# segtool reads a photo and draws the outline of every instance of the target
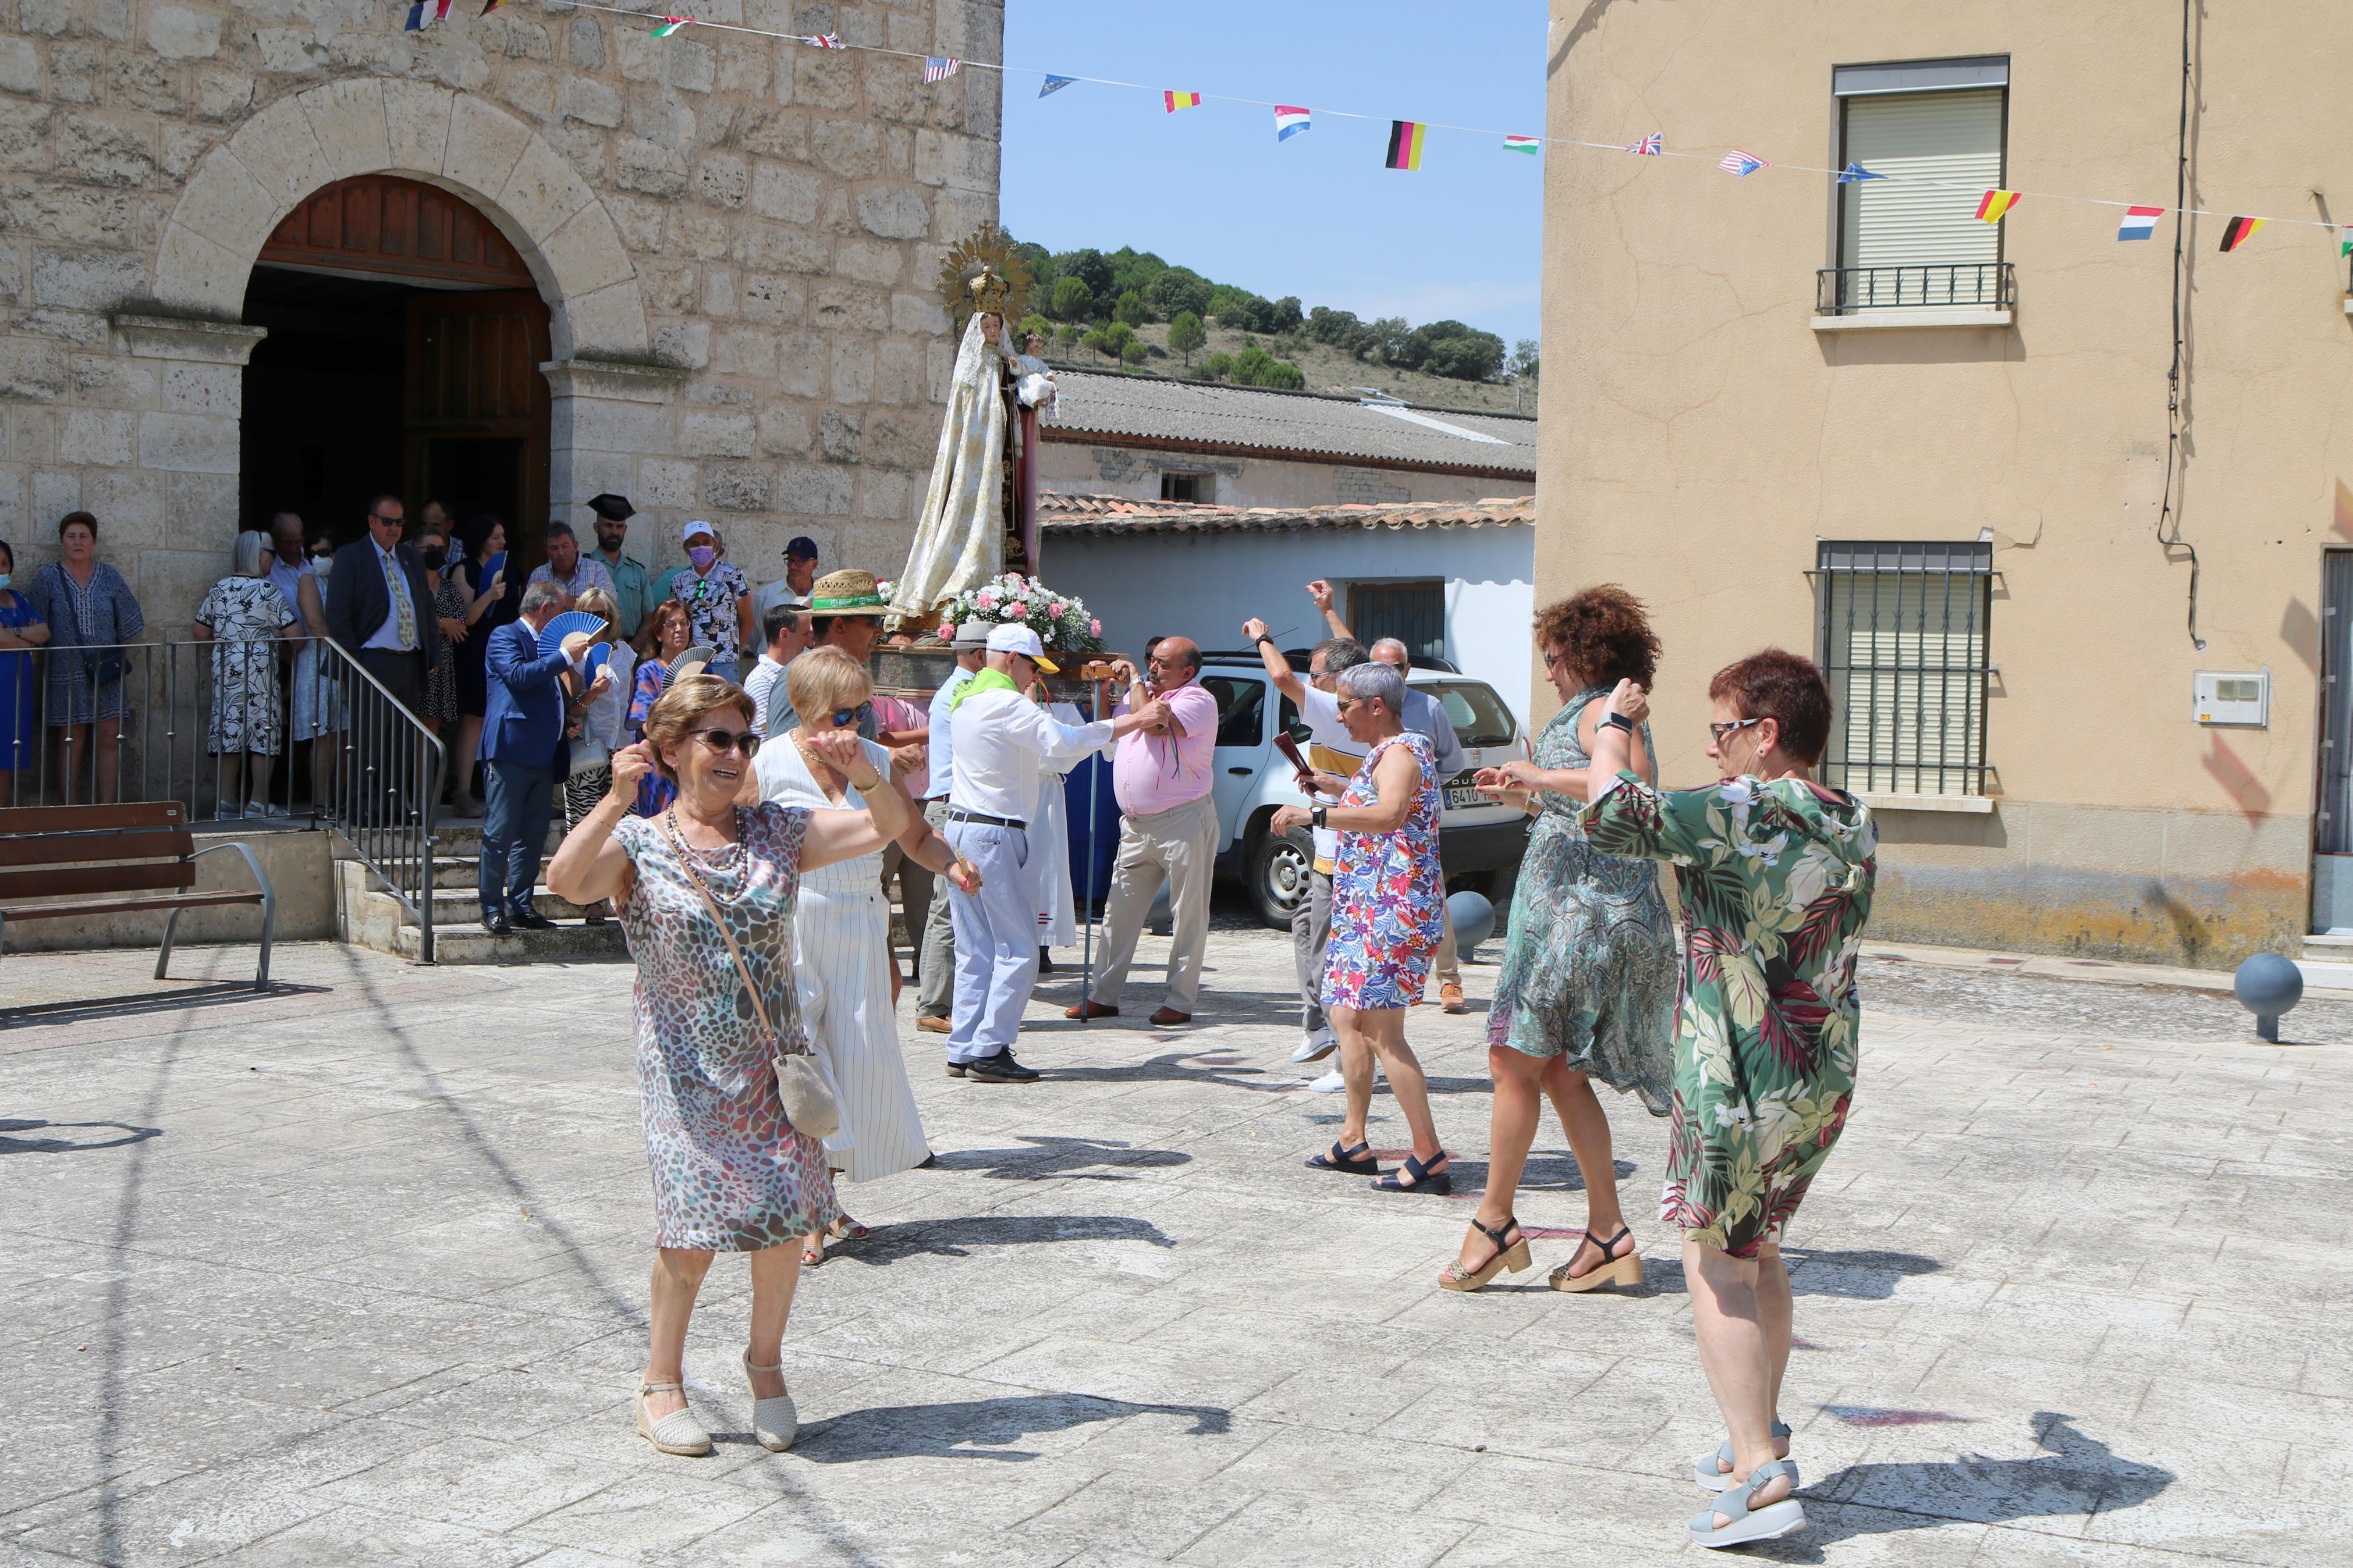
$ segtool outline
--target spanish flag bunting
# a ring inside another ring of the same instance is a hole
[[[1978,219],[1989,223],[1998,223],[2021,199],[2020,193],[1999,190],[1989,190],[1984,195],[1976,213]]]
[[[2223,252],[2229,252],[2237,248],[2264,226],[2267,220],[2260,217],[2234,216],[2228,221],[2219,248]]]
[[[1418,171],[1421,160],[1427,127],[1424,123],[1395,120],[1392,124],[1385,166],[1393,170]]]
[[[664,37],[673,35],[688,24],[692,19],[681,16],[664,16],[662,25],[653,29],[649,36],[653,37]]]
[[[1180,110],[1198,106],[1202,101],[1202,93],[1180,91],[1170,89],[1164,91],[1165,111],[1172,113]]]

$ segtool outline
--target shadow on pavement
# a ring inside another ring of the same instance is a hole
[[[1931,1528],[1955,1521],[1997,1525],[2021,1519],[2101,1515],[2139,1504],[2159,1494],[2178,1478],[2172,1471],[2119,1458],[2105,1444],[2074,1430],[2071,1415],[2042,1411],[2032,1418],[2033,1434],[2043,1453],[2027,1459],[1996,1459],[1972,1454],[1947,1463],[1871,1463],[1851,1466],[1800,1491],[1810,1509],[1810,1526],[1799,1538],[1784,1543],[1759,1543],[1758,1555],[1773,1561],[1820,1562],[1824,1548],[1854,1537]]]
[[[849,1412],[803,1427],[792,1452],[823,1465],[901,1458],[966,1458],[1004,1462],[1024,1462],[1042,1457],[1035,1451],[1010,1447],[1025,1436],[1147,1414],[1190,1417],[1188,1435],[1222,1435],[1229,1429],[1229,1411],[1217,1406],[1146,1404],[1060,1393],[934,1405],[878,1407]]]
[[[139,1142],[161,1135],[163,1129],[112,1121],[92,1121],[57,1123],[45,1121],[0,1119],[0,1155],[17,1153],[49,1153],[100,1151]],[[119,1131],[122,1136],[95,1140],[53,1137],[23,1137],[15,1135],[46,1129],[58,1131],[79,1129],[105,1129]]]
[[[1836,1251],[1792,1248],[1784,1255],[1790,1268],[1792,1294],[1873,1300],[1889,1300],[1901,1279],[1938,1271],[1943,1266],[1937,1259],[1921,1255],[1879,1250]]]
[[[0,1030],[60,1023],[132,1017],[198,1008],[261,1002],[289,996],[330,994],[332,987],[272,982],[266,990],[257,991],[249,981],[197,984],[164,991],[106,997],[73,999],[0,1009]]]
[[[1190,1163],[1194,1156],[1174,1150],[1133,1147],[1121,1142],[1053,1136],[1018,1135],[1029,1147],[945,1152],[936,1154],[936,1169],[978,1173],[991,1180],[1038,1180],[1060,1177],[1101,1181],[1127,1181],[1138,1178],[1113,1171],[1093,1171],[1098,1166],[1162,1168]]]
[[[965,1257],[974,1247],[1077,1241],[1141,1241],[1166,1249],[1176,1245],[1151,1222],[1114,1215],[977,1215],[880,1227],[861,1240],[839,1244],[828,1252],[828,1263],[843,1259],[879,1267],[923,1256]]]

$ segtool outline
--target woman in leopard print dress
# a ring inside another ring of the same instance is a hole
[[[796,1003],[791,942],[800,874],[877,850],[909,826],[905,803],[869,764],[854,732],[814,742],[858,790],[867,810],[817,811],[762,804],[751,763],[759,741],[750,702],[737,685],[699,675],[674,683],[648,714],[646,741],[613,753],[613,778],[605,800],[568,835],[547,868],[550,889],[576,904],[611,899],[638,969],[636,1002],[641,1112],[655,1195],[657,1259],[651,1283],[649,1355],[637,1402],[638,1432],[663,1453],[707,1454],[711,1438],[688,1408],[681,1384],[684,1340],[700,1283],[718,1251],[749,1253],[753,1288],[750,1345],[743,1360],[754,1398],[754,1436],[772,1450],[789,1447],[797,1422],[780,1372],[780,1342],[800,1266],[798,1243],[839,1216],[819,1141],[791,1126],[770,1063],[776,1051],[807,1049]],[[678,798],[659,818],[629,816],[640,778],[654,768],[677,783]]]

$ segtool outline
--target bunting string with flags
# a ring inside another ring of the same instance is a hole
[[[1990,224],[1999,222],[2020,200],[2020,193],[2000,190],[1989,190],[1984,193],[1976,212],[1976,216],[1981,221]]]
[[[1440,131],[1500,139],[1509,151],[1533,153],[1550,145],[1674,159],[1698,159],[1740,178],[1763,171],[1833,176],[1838,184],[1888,179],[1913,187],[1976,195],[1982,208],[1990,195],[2008,198],[1986,220],[1994,221],[2030,195],[2037,200],[2122,209],[2118,240],[2150,238],[2156,218],[2172,212],[2182,217],[2228,218],[2222,249],[2234,250],[2267,224],[2324,230],[2353,255],[2353,227],[2318,219],[2233,214],[2215,209],[2139,205],[2120,200],[2052,192],[1987,192],[1984,187],[1921,175],[1881,174],[1851,160],[1841,169],[1772,161],[1743,150],[1695,153],[1668,151],[1662,132],[1651,132],[1630,144],[1561,136],[1536,137],[1505,133],[1493,128],[1406,120],[1369,112],[1326,109],[1316,111],[1331,118],[1373,121],[1391,121],[1388,168],[1418,169],[1429,132]],[[588,0],[548,0],[551,5],[658,23],[650,36],[670,37],[689,26],[930,63],[939,58],[877,45],[846,44],[835,34],[810,35],[661,14]],[[1218,101],[1278,110],[1293,107],[1236,95],[1168,89],[1116,79],[1046,72],[1034,67],[961,60],[956,67],[1040,78],[1040,100],[1079,82],[1151,93],[1161,98],[1166,112]],[[446,16],[451,0],[417,0],[408,12],[409,31]],[[1403,153],[1409,161],[1400,162],[1399,132],[1410,130]],[[488,0],[484,15],[501,2]]]
[[[1296,106],[1278,105],[1272,110],[1278,142],[1312,129],[1312,117],[1310,109]]]
[[[926,57],[923,76],[925,82],[933,83],[944,80],[958,73],[964,62],[957,59],[940,57]]]

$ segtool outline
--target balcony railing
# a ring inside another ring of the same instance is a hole
[[[2011,309],[2014,301],[2014,265],[2005,261],[1880,267],[1824,268],[1818,271],[1817,315],[1844,315],[1864,310],[1954,308]]]

